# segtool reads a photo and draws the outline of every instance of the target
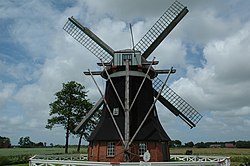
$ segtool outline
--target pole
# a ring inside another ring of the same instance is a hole
[[[124,155],[124,159],[125,161],[129,161],[129,147],[130,131],[130,124],[129,107],[129,61],[127,58],[125,62],[126,63],[126,67],[125,84],[125,103],[124,101],[125,105],[125,140]]]

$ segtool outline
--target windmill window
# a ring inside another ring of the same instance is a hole
[[[117,107],[118,108],[113,108],[113,114],[114,116],[118,116],[119,114],[119,108]]]
[[[140,157],[143,157],[144,154],[147,150],[147,144],[145,142],[141,142],[140,144],[139,142],[139,153]]]
[[[125,61],[128,60],[129,60],[129,66],[130,64],[131,66],[131,61],[130,60],[132,60],[132,54],[122,54],[123,58],[123,65],[125,65]]]
[[[123,54],[123,58],[124,62],[126,60],[131,60],[132,58],[132,54]]]
[[[107,157],[114,157],[115,153],[114,149],[115,147],[115,143],[113,142],[108,142],[107,145]]]

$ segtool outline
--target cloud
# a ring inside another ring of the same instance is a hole
[[[230,136],[231,132],[235,131],[244,138],[249,136],[247,130],[249,127],[249,123],[250,103],[249,105],[250,92],[249,88],[250,82],[250,67],[249,69],[250,64],[249,46],[250,42],[249,23],[246,23],[236,32],[220,40],[216,39],[212,40],[205,45],[203,51],[206,62],[203,67],[188,66],[186,77],[183,77],[172,84],[172,87],[178,94],[191,103],[191,105],[197,106],[197,110],[204,114],[204,117],[199,124],[199,128],[200,128],[208,133],[212,133],[219,130],[223,136],[227,136],[232,139],[242,139],[235,136]],[[216,139],[223,139],[219,137]],[[211,112],[208,115],[207,112]]]
[[[204,49],[204,55],[206,62],[204,68],[199,68],[189,67],[187,73],[187,78],[183,78],[174,84],[179,84],[186,85],[193,84],[193,87],[201,88],[207,94],[213,95],[212,98],[219,99],[216,101],[223,101],[223,97],[226,100],[231,97],[232,103],[235,97],[239,102],[244,101],[245,104],[247,104],[246,98],[245,93],[248,89],[249,82],[250,80],[248,76],[250,71],[249,64],[249,54],[245,54],[249,51],[249,47],[246,47],[250,44],[249,37],[249,24],[245,24],[237,33],[227,37],[223,40],[218,40],[212,41],[207,44]]]
[[[62,83],[73,80],[77,81],[84,84],[87,90],[91,89],[90,97],[94,103],[100,96],[94,87],[93,89],[93,82],[89,77],[83,76],[82,72],[88,69],[96,70],[97,66],[93,67],[97,61],[97,59],[65,32],[62,29],[64,23],[67,21],[67,17],[64,17],[64,13],[58,13],[50,6],[50,4],[38,2],[38,3],[27,2],[27,6],[24,4],[20,4],[20,7],[12,6],[17,11],[27,10],[34,5],[34,9],[39,8],[36,15],[28,15],[28,13],[23,13],[27,16],[21,18],[13,23],[11,27],[11,38],[19,45],[23,47],[26,59],[14,61],[15,58],[11,58],[8,62],[8,65],[1,63],[2,65],[8,73],[7,75],[13,77],[16,82],[20,83],[16,89],[14,85],[2,84],[3,88],[1,92],[1,107],[11,99],[18,104],[19,109],[7,108],[3,111],[6,112],[14,111],[21,115],[17,118],[11,117],[10,113],[7,113],[1,126],[3,129],[7,126],[12,131],[19,129],[13,137],[17,140],[17,137],[25,136],[25,133],[30,136],[39,140],[35,134],[37,130],[41,130],[46,136],[49,131],[44,129],[49,117],[49,103],[54,102],[54,94],[62,88]],[[6,119],[13,119],[12,122],[21,123],[22,129],[13,123],[6,123]],[[60,130],[61,134],[64,135],[64,131]],[[14,135],[13,133],[8,133],[8,135]],[[13,15],[14,18],[19,16]],[[68,8],[65,12],[69,12]],[[63,143],[63,138],[62,141],[57,142]],[[33,20],[38,17],[38,20]],[[46,11],[44,14],[42,10]],[[54,16],[49,17],[50,14]],[[32,19],[34,22],[30,22]]]
[[[85,1],[60,2],[50,1],[25,1],[19,2],[3,1],[0,6],[2,13],[0,17],[4,24],[5,29],[0,25],[1,35],[0,67],[1,71],[0,92],[0,106],[3,110],[0,114],[1,128],[7,127],[12,131],[19,129],[19,133],[9,133],[15,138],[31,134],[39,141],[37,129],[42,132],[44,139],[49,140],[50,131],[44,128],[49,112],[49,103],[54,101],[54,93],[60,90],[63,82],[74,80],[84,84],[92,101],[96,101],[101,97],[89,76],[85,76],[81,73],[87,69],[96,70],[103,69],[97,66],[98,59],[90,53],[81,45],[61,29],[69,16],[73,16],[90,29],[115,50],[119,49],[132,48],[129,23],[132,23],[135,42],[136,44],[172,2],[163,0],[153,1],[137,1],[129,3],[121,0],[117,1],[112,0],[102,1],[85,0]],[[238,2],[232,1],[211,1],[214,3],[203,1],[183,1],[188,7],[190,11],[187,15],[153,53],[149,58],[150,61],[155,55],[160,62],[156,69],[164,69],[174,66],[178,71],[172,78],[170,85],[177,93],[204,115],[204,117],[196,129],[186,131],[186,126],[170,112],[166,112],[164,107],[159,104],[158,109],[162,124],[167,130],[172,138],[181,139],[206,139],[207,131],[211,136],[217,128],[225,132],[220,138],[237,138],[230,136],[230,132],[237,129],[238,135],[243,135],[249,127],[249,90],[250,80],[249,47],[250,27],[249,20],[248,3],[243,1]],[[101,87],[105,89],[105,80],[100,77],[95,77]],[[56,135],[64,140],[64,131],[56,129]],[[15,103],[15,108],[10,107],[9,102]],[[217,135],[208,137],[215,140]],[[204,133],[203,137],[198,133]],[[14,112],[18,115],[13,116]]]
[[[159,61],[159,65],[155,67],[161,69],[163,68],[164,69],[172,67],[172,66],[176,68],[176,67],[180,67],[185,68],[186,66],[186,59],[185,61],[186,53],[186,48],[184,44],[183,44],[181,40],[174,39],[170,39],[170,40],[163,41],[158,47],[152,54],[150,57],[151,58],[154,56],[157,58],[155,59]]]
[[[16,85],[11,83],[10,84],[8,83],[3,83],[1,80],[0,82],[0,107],[4,107],[6,103],[10,100],[15,91]]]
[[[222,41],[213,41],[207,44],[206,48],[204,50],[204,54],[206,59],[208,60],[209,66],[214,66],[214,71],[216,74],[217,80],[219,80],[226,83],[226,82],[230,84],[233,83],[239,82],[249,81],[249,77],[250,65],[249,67],[250,62],[246,60],[250,58],[250,56],[248,53],[250,50],[249,45],[250,41],[249,37],[250,37],[249,27],[250,29],[250,22],[245,25],[236,33]]]
[[[96,1],[86,0],[84,3],[88,8],[96,17],[101,17],[99,16],[105,17],[110,16],[115,19],[121,19],[127,21],[131,21],[135,20],[139,18],[151,18],[157,16],[157,18],[170,6],[172,2],[170,1],[159,0],[155,1],[148,1],[150,0],[142,1],[135,1],[132,3],[128,3],[124,1],[120,0],[108,0],[100,2]]]

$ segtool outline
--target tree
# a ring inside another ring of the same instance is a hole
[[[44,147],[45,146],[43,142],[40,142],[34,145],[37,147]]]
[[[9,138],[7,137],[1,137],[0,135],[0,148],[7,148],[11,147],[11,143]]]
[[[239,148],[250,148],[250,141],[237,141],[236,143],[236,147]]]
[[[63,89],[55,94],[56,98],[54,102],[49,105],[50,107],[50,114],[49,114],[51,117],[48,121],[46,128],[51,129],[56,125],[63,126],[66,131],[66,134],[65,139],[66,137],[65,146],[65,153],[68,153],[68,149],[69,135],[71,134],[75,134],[74,129],[79,123],[83,116],[85,116],[88,111],[93,107],[93,105],[87,98],[87,91],[85,91],[85,87],[82,85],[74,81],[71,81],[67,83],[63,83]],[[96,122],[93,121],[89,121],[82,131],[79,134],[79,143],[81,143],[81,141],[82,137],[86,138],[93,129],[92,125],[96,126]]]
[[[22,147],[31,147],[35,145],[35,143],[31,141],[29,136],[25,136],[27,137],[21,137],[19,140],[18,144]]]
[[[198,143],[197,144],[196,142],[195,147],[200,148],[208,148],[209,146],[209,144],[208,143],[200,142]]]
[[[100,111],[96,111],[96,112],[88,121],[83,127],[82,125],[82,129],[77,133],[76,132],[77,136],[78,134],[79,140],[77,148],[77,152],[80,152],[81,142],[82,139],[87,140],[87,139],[90,135],[90,133],[94,130],[97,125],[97,124],[99,121],[101,115],[101,111],[99,110]],[[76,124],[78,125],[82,119],[86,114],[86,112],[84,111],[82,111],[78,113],[78,116],[77,114],[75,121],[76,119]],[[91,106],[87,104],[85,105],[90,107],[88,108],[91,109],[93,105],[91,103]]]
[[[172,140],[171,143],[171,147],[181,147],[182,143],[180,140]]]
[[[185,143],[185,147],[193,147],[194,145],[194,143],[192,141],[190,142]]]

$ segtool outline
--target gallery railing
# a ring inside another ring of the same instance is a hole
[[[88,156],[86,155],[88,154],[74,154],[70,155],[36,155],[31,158],[30,159],[29,166],[66,166],[64,165],[71,166],[113,166],[117,165],[122,166],[124,165],[129,166],[179,166],[189,166],[193,165],[206,166],[210,165],[225,166],[230,166],[230,159],[229,157],[217,156],[206,156],[184,155],[171,155],[171,162],[99,162],[87,161]]]

